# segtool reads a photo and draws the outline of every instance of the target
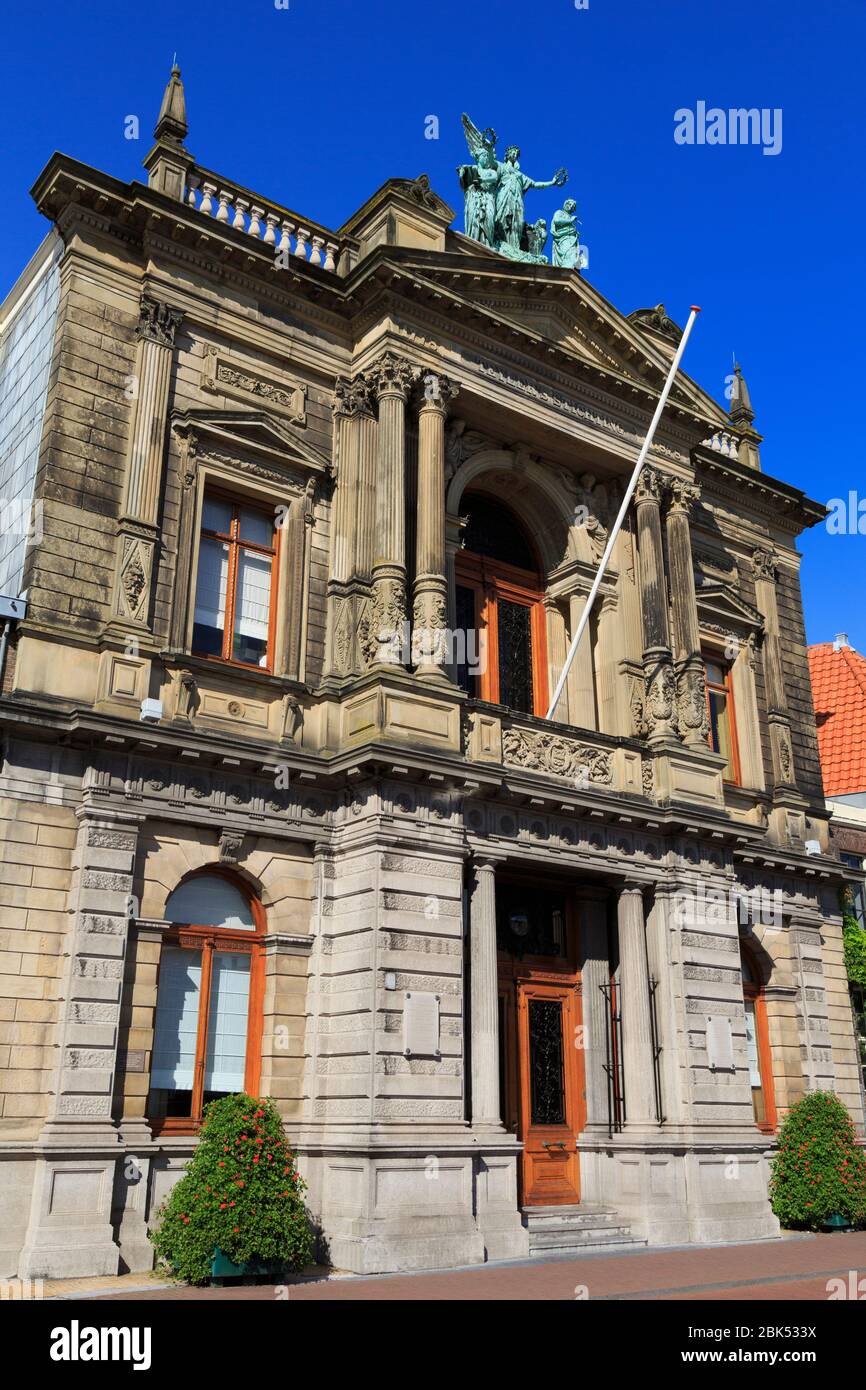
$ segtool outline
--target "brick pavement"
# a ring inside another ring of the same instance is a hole
[[[289,1301],[572,1301],[582,1290],[590,1300],[722,1300],[787,1301],[799,1299],[827,1301],[827,1278],[854,1270],[866,1277],[866,1231],[852,1234],[808,1236],[748,1244],[649,1250],[631,1253],[484,1266],[435,1273],[322,1279],[289,1286]],[[111,1296],[113,1300],[232,1300],[269,1301],[276,1297],[273,1285],[197,1289],[173,1287]]]

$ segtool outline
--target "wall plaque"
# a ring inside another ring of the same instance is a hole
[[[723,1016],[708,1017],[706,1035],[709,1066],[712,1071],[734,1070],[733,1043],[731,1023],[730,1018]]]
[[[440,995],[428,992],[411,991],[406,993],[403,1021],[404,1056],[429,1056],[440,1057],[440,1028],[439,1015]]]

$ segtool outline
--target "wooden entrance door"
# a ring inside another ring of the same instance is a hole
[[[521,1199],[523,1205],[564,1205],[578,1202],[580,1187],[576,1138],[583,1126],[585,1112],[580,981],[576,966],[576,919],[566,895],[534,888],[528,897],[522,884],[504,884],[496,889],[499,924],[500,1031],[502,1107],[504,1125],[522,1140]]]
[[[520,1079],[520,1131],[523,1142],[523,1203],[546,1205],[576,1203],[579,1199],[579,1162],[574,1143],[579,1129],[580,1100],[577,1075],[578,1001],[576,984],[558,984],[527,981],[517,985],[518,1015],[517,1023]]]

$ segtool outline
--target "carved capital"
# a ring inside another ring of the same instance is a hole
[[[140,299],[140,316],[136,331],[137,338],[171,348],[174,346],[175,336],[183,318],[183,312],[145,294]]]
[[[778,577],[778,566],[777,559],[773,551],[761,548],[754,550],[752,561],[752,567],[754,575],[757,580],[767,580],[774,583]]]
[[[669,507],[671,513],[688,516],[694,509],[700,499],[701,493],[700,487],[688,481],[679,478],[671,479],[668,487]]]
[[[378,398],[388,395],[395,395],[405,401],[412,387],[419,375],[419,369],[415,367],[405,358],[389,350],[375,361],[368,375]]]
[[[373,387],[367,377],[360,375],[351,379],[340,377],[336,379],[332,407],[333,415],[350,417],[373,413]]]
[[[456,397],[459,391],[459,385],[443,374],[431,370],[424,373],[420,382],[421,395],[420,400],[420,410],[437,410],[444,414],[447,410],[450,401]]]
[[[648,464],[642,470],[639,476],[635,490],[634,497],[636,504],[652,503],[659,507],[663,491],[661,476],[658,470]]]

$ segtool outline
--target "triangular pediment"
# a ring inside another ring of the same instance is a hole
[[[763,631],[763,618],[759,611],[749,604],[729,585],[719,581],[712,581],[701,584],[697,589],[697,604],[699,616],[702,623],[713,626],[743,630],[759,633]]]
[[[401,249],[391,282],[457,321],[484,322],[486,330],[548,358],[553,351],[559,365],[580,364],[597,382],[647,405],[655,402],[666,378],[672,358],[666,346],[639,321],[633,321],[616,309],[579,273],[549,266],[516,264],[494,253],[476,248],[465,237],[451,233],[448,247],[460,247],[440,254]],[[673,413],[707,427],[707,434],[730,425],[728,413],[683,372],[678,373],[670,398]]]
[[[216,450],[229,455],[234,452],[318,475],[328,475],[331,470],[330,461],[326,455],[304,438],[299,430],[264,411],[254,410],[222,410],[214,408],[176,412],[172,418],[172,428],[179,434],[190,433],[195,436],[198,449],[203,452]]]

